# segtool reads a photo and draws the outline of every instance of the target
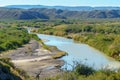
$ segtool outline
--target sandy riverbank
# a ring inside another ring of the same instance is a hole
[[[55,76],[61,73],[60,69],[60,65],[61,67],[64,63],[64,61],[57,59],[53,59],[52,56],[54,54],[57,52],[59,52],[59,50],[57,50],[49,51],[42,48],[40,44],[36,41],[35,40],[31,40],[30,43],[22,47],[17,49],[17,50],[12,51],[11,53],[4,56],[4,57],[8,57],[12,59],[12,61],[15,65],[15,66],[24,70],[31,76],[37,77],[35,76],[41,72],[40,77],[50,77]]]

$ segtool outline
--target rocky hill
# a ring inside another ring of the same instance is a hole
[[[114,7],[110,6],[106,7],[103,6],[97,7],[83,6],[52,6],[38,5],[9,5],[4,7],[9,8],[18,8],[25,9],[38,8],[43,8],[54,9],[52,8],[57,9],[67,10],[74,11],[86,11],[99,10],[120,10],[120,7]]]
[[[53,9],[41,8],[25,9],[14,9],[4,8],[0,8],[0,19],[14,19],[21,20],[36,19],[74,19],[89,18],[120,18],[120,10],[100,10],[84,11],[72,11],[57,9]]]

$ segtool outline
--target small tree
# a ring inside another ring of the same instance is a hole
[[[75,68],[75,73],[77,73],[79,75],[83,75],[88,76],[94,73],[96,71],[92,68],[82,64],[78,64]]]

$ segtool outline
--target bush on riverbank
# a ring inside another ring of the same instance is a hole
[[[40,41],[40,40],[36,34],[29,34],[31,38],[36,39],[34,40]]]
[[[120,74],[120,70],[117,71],[117,72],[106,69],[100,70],[94,70],[94,69],[83,64],[78,64],[76,68],[75,66],[75,69],[71,71],[65,71],[60,75],[56,77],[52,78],[44,79],[47,80],[120,80],[120,76],[119,78]]]
[[[120,60],[119,54],[120,50],[119,46],[120,48],[120,42],[119,44],[120,40],[119,34],[115,34],[111,33],[112,34],[105,34],[107,35],[98,33],[97,34],[83,33],[85,34],[75,36],[74,39],[75,41],[79,41],[83,43],[85,43],[103,52],[109,56],[110,56],[118,60]]]
[[[22,29],[18,28],[0,28],[0,52],[6,51],[9,50],[15,49],[22,46],[24,44],[28,43],[30,40],[29,34],[28,34],[26,29],[20,28]]]

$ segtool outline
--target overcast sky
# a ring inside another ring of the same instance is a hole
[[[0,0],[0,6],[11,5],[46,5],[53,6],[57,5],[66,6],[120,6],[120,0]]]

